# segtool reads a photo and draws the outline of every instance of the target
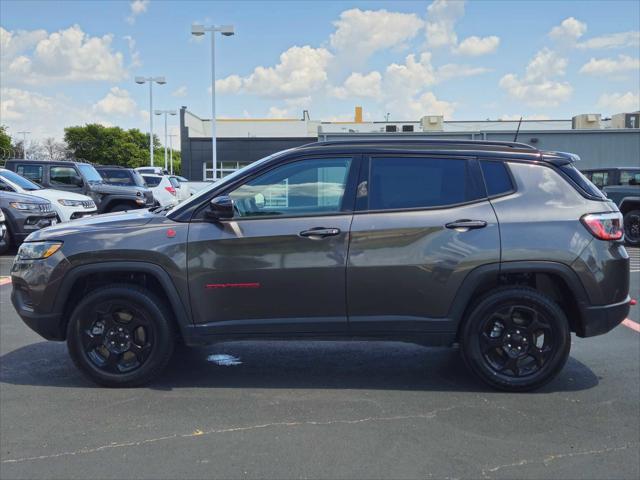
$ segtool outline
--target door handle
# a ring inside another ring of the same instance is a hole
[[[340,229],[336,228],[315,227],[308,230],[301,231],[299,234],[301,237],[314,238],[314,237],[318,238],[322,238],[330,236],[335,236],[340,233]]]
[[[482,220],[476,220],[463,219],[459,220],[445,224],[445,227],[449,229],[454,229],[460,231],[467,231],[472,229],[476,229],[483,228],[487,226],[487,222]]]

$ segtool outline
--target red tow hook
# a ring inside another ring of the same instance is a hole
[[[634,306],[637,305],[637,300],[632,298],[630,301],[630,306]]]

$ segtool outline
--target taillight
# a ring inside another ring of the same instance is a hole
[[[623,236],[623,219],[621,213],[617,212],[611,212],[609,213],[597,213],[584,215],[581,219],[582,222],[589,231],[597,238],[603,240],[620,240]]]
[[[176,194],[176,189],[172,186],[168,186],[164,188],[171,194],[175,196]]]

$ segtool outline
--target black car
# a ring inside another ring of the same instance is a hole
[[[617,204],[624,218],[625,239],[629,245],[636,246],[640,245],[640,167],[636,168],[630,167],[618,167],[616,168],[588,169],[582,170],[583,174],[605,193],[605,195]]]
[[[135,386],[152,380],[169,362],[176,343],[198,345],[233,339],[370,339],[404,341],[437,346],[459,345],[465,362],[480,379],[497,388],[516,391],[538,388],[551,380],[562,370],[571,350],[571,332],[583,338],[603,334],[617,326],[629,312],[629,257],[622,243],[622,217],[617,207],[577,171],[571,154],[544,152],[520,143],[445,141],[372,141],[320,142],[274,154],[230,175],[174,207],[76,220],[71,228],[55,226],[33,234],[21,248],[12,267],[12,302],[24,322],[47,339],[66,340],[72,360],[91,379],[108,386]]]
[[[143,186],[116,186],[105,183],[102,177],[93,165],[82,162],[60,161],[48,161],[13,159],[6,162],[5,167],[33,181],[46,188],[70,191],[83,194],[92,198],[96,204],[99,213],[122,211],[140,208],[148,208],[154,206],[154,200],[152,192]]]
[[[105,183],[112,185],[131,187],[137,187],[146,188],[147,186],[144,179],[137,171],[132,168],[110,165],[95,165],[96,169],[103,179]]]
[[[5,252],[13,245],[20,245],[26,238],[31,233],[39,229],[53,225],[57,223],[57,215],[50,202],[34,196],[16,193],[12,191],[4,190],[6,186],[0,182],[0,208],[4,214],[4,228],[0,227],[3,231],[3,235],[0,239],[0,254]]]

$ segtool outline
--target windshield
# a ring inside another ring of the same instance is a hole
[[[19,175],[11,171],[0,171],[0,177],[1,177],[27,191],[32,191],[42,189],[42,187]]]
[[[96,169],[92,165],[84,164],[78,164],[78,167],[85,178],[89,183],[102,183],[103,179]]]
[[[204,188],[196,193],[187,200],[178,204],[165,213],[168,215],[188,207],[194,203],[194,202],[199,203],[200,199],[205,196],[214,188],[233,182],[238,177],[242,175],[248,169],[260,165],[269,161],[274,158],[281,156],[289,152],[294,149],[288,149],[270,155],[245,166],[242,168],[233,172],[217,182],[212,181],[210,186]]]

